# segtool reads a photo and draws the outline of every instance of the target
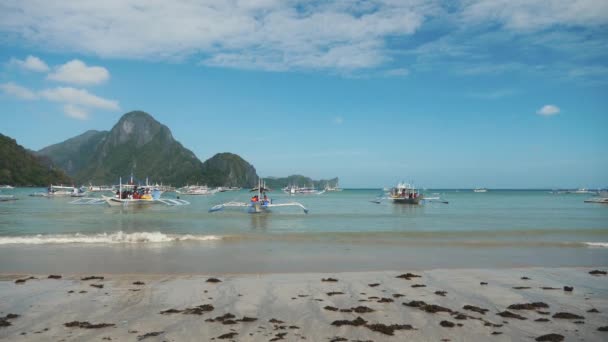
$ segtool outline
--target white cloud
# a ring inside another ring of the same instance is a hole
[[[64,105],[64,113],[69,117],[81,120],[85,120],[89,118],[89,114],[87,110],[81,107],[76,106],[72,104],[68,104]]]
[[[70,2],[33,0],[29,1],[4,1],[0,3],[0,31],[8,38],[49,49],[110,57],[167,60],[195,57],[207,65],[252,68],[272,70],[297,69],[352,69],[373,67],[390,60],[390,53],[386,40],[406,37],[416,32],[428,16],[440,10],[439,1],[411,0],[398,1],[388,0],[311,2],[302,0],[286,1],[263,0],[259,1],[223,0],[189,1],[136,0],[80,1],[76,4]]]
[[[110,77],[108,70],[103,67],[97,66],[88,66],[83,62],[77,59],[75,59],[57,67],[55,71],[47,76],[48,79],[57,81],[82,85],[88,85],[99,84],[107,81]]]
[[[16,65],[21,68],[26,70],[38,72],[47,72],[49,69],[48,65],[44,61],[37,57],[30,55],[28,55],[25,60],[21,60],[16,58],[11,58],[9,64]]]
[[[36,94],[27,88],[16,84],[12,82],[0,84],[0,89],[5,93],[11,96],[24,100],[34,100],[38,98]]]
[[[497,22],[509,29],[518,30],[536,30],[556,25],[579,26],[599,26],[608,24],[608,2],[593,0],[470,0],[464,2],[464,9],[461,16],[463,21],[467,23],[480,23]]]
[[[99,97],[90,93],[84,89],[78,89],[70,87],[57,87],[55,88],[42,90],[40,94],[42,97],[50,101],[64,103],[84,107],[111,110],[119,110],[120,108],[118,102],[114,100],[110,100]]]
[[[333,123],[337,125],[340,125],[344,123],[344,119],[342,117],[338,116],[333,119]]]
[[[539,109],[536,113],[543,116],[552,116],[557,114],[560,112],[560,108],[554,105],[544,105],[543,107]]]

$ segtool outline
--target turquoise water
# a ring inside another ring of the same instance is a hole
[[[183,207],[112,208],[104,205],[90,206],[68,204],[72,198],[38,198],[26,196],[38,189],[14,189],[1,192],[16,195],[20,200],[0,203],[0,272],[36,270],[41,267],[61,269],[59,262],[76,271],[97,264],[101,271],[150,272],[184,271],[272,271],[347,270],[394,268],[404,264],[414,267],[519,266],[538,265],[579,266],[608,264],[608,205],[583,203],[589,195],[551,194],[547,191],[496,190],[477,194],[469,190],[427,190],[426,195],[439,196],[450,204],[428,203],[418,206],[371,202],[381,190],[348,190],[320,195],[291,196],[275,192],[271,196],[275,202],[299,201],[311,210],[308,215],[295,208],[278,209],[266,214],[248,214],[243,210],[234,209],[213,213],[206,212],[213,205],[233,200],[244,201],[250,196],[246,191],[221,193],[211,196],[181,196],[192,204]],[[160,255],[164,255],[152,269],[145,261]],[[215,259],[213,264],[192,261],[200,259]],[[105,260],[87,260],[92,255]],[[163,258],[172,258],[172,266]],[[176,194],[165,194],[169,199]],[[47,261],[51,255],[56,261]]]

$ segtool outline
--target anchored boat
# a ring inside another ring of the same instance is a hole
[[[415,204],[419,204],[423,197],[416,188],[412,185],[408,183],[400,182],[394,187],[390,190],[388,198],[392,200],[394,203]]]
[[[83,198],[70,202],[72,204],[85,205],[108,204],[109,206],[116,207],[120,206],[124,207],[139,206],[145,206],[155,204],[161,204],[169,206],[189,205],[189,202],[178,198],[177,199],[161,198],[162,190],[156,186],[144,185],[139,186],[131,184],[123,185],[122,183],[122,179],[120,179],[117,193],[113,196],[103,196],[100,198]]]
[[[302,204],[297,202],[279,203],[274,203],[273,200],[268,197],[266,193],[272,190],[266,188],[265,183],[261,180],[258,181],[258,186],[250,190],[250,192],[258,193],[253,196],[249,202],[229,202],[216,205],[209,209],[209,212],[213,212],[220,211],[226,208],[247,208],[247,213],[260,213],[270,211],[271,208],[288,207],[299,207],[306,213],[308,213],[308,209]]]

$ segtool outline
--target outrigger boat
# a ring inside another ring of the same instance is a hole
[[[83,188],[79,188],[72,186],[55,185],[51,185],[47,188],[47,192],[36,192],[29,195],[35,197],[84,197],[87,191]]]
[[[394,187],[390,189],[385,197],[380,197],[376,199],[371,201],[372,202],[378,204],[384,199],[390,200],[394,203],[405,204],[413,204],[415,205],[427,202],[438,202],[448,204],[448,201],[442,200],[439,196],[431,197],[426,197],[419,192],[414,186],[408,183],[400,182]]]
[[[196,185],[190,185],[177,189],[176,191],[177,193],[185,195],[212,195],[219,191],[219,190],[215,189],[211,189],[206,186],[207,185],[202,186]]]
[[[338,182],[336,182],[335,186],[330,186],[329,183],[326,183],[324,190],[324,191],[329,192],[339,192],[343,190],[344,189],[340,188]]]
[[[308,209],[302,204],[297,202],[279,203],[274,203],[271,199],[267,197],[266,192],[272,191],[270,189],[266,188],[265,183],[260,180],[258,182],[258,186],[250,190],[250,192],[257,192],[257,195],[253,196],[249,203],[245,202],[229,202],[216,205],[209,209],[209,212],[213,212],[220,211],[226,208],[234,207],[239,208],[247,208],[248,213],[257,213],[268,212],[271,208],[286,207],[299,207],[303,209],[304,213],[308,214]]]
[[[479,193],[486,193],[488,190],[485,188],[476,188],[472,190],[474,191],[472,192]]]
[[[117,195],[113,196],[103,196],[100,198],[83,198],[70,202],[70,204],[86,205],[107,204],[114,207],[119,206],[125,207],[130,206],[145,206],[155,204],[162,204],[170,206],[189,205],[189,202],[178,198],[176,199],[161,198],[162,191],[156,187],[147,185],[143,186],[139,186],[131,184],[123,185],[122,183],[122,179],[120,179]]]
[[[388,198],[396,203],[413,204],[419,204],[422,199],[424,198],[414,186],[408,183],[399,182],[396,187],[394,187],[390,190]]]
[[[315,190],[314,186],[308,187],[301,187],[293,185],[283,188],[283,192],[287,194],[294,195],[302,194],[303,195],[319,195],[324,194],[326,190],[321,191]]]

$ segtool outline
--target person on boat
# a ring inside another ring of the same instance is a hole
[[[264,194],[263,200],[263,204],[266,205],[270,202],[269,201],[268,198],[266,194]]]

